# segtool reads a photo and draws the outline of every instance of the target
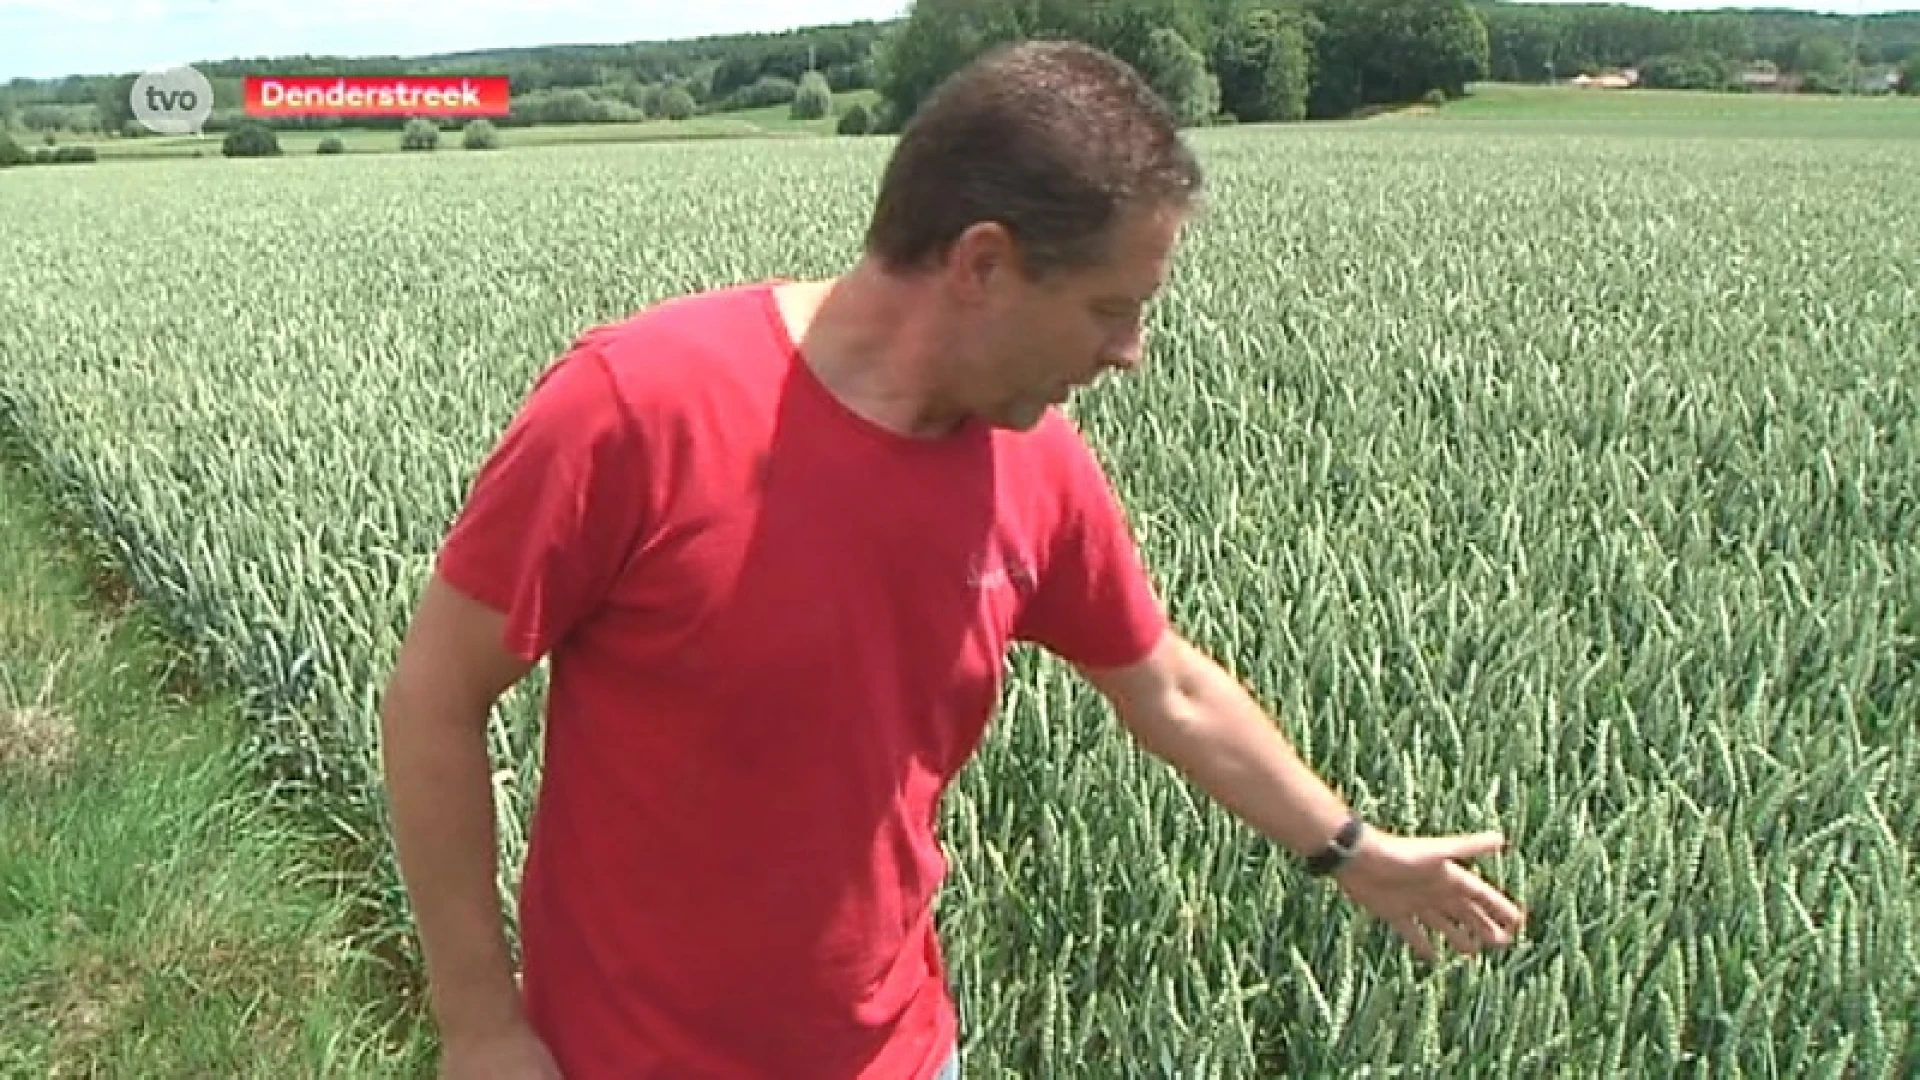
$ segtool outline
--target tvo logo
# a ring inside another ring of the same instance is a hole
[[[129,96],[129,103],[135,119],[145,128],[159,134],[200,134],[213,108],[213,90],[207,78],[191,66],[182,65],[146,71],[133,82]]]

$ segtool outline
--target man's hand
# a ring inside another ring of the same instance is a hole
[[[1392,927],[1423,960],[1433,961],[1437,955],[1430,934],[1441,934],[1455,951],[1468,955],[1510,943],[1524,922],[1524,912],[1507,897],[1458,861],[1498,852],[1505,844],[1497,831],[1441,837],[1403,837],[1369,828],[1364,832],[1351,860],[1332,875],[1335,883],[1351,900]]]
[[[563,1075],[547,1047],[526,1024],[516,1023],[498,1031],[475,1036],[454,1037],[445,1042],[439,1080],[563,1080]]]
[[[1178,634],[1169,631],[1144,660],[1122,669],[1081,669],[1083,674],[1114,706],[1123,723],[1145,749],[1173,765],[1234,814],[1304,860],[1322,849],[1353,811],[1302,759],[1286,736],[1239,681]],[[1500,851],[1505,841],[1497,832],[1430,838],[1397,836],[1371,828],[1363,832],[1352,858],[1333,878],[1351,899],[1392,926],[1424,960],[1436,956],[1429,933],[1440,932],[1462,953],[1508,944],[1524,919],[1520,908],[1456,861]]]

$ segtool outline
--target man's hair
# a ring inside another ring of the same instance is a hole
[[[1202,188],[1202,172],[1167,104],[1131,66],[1102,50],[1067,40],[1033,40],[993,47],[944,81],[909,120],[886,168],[866,240],[867,251],[893,272],[918,269],[941,257],[964,230],[982,221],[1000,222],[1014,235],[1029,276],[1096,265],[1104,258],[1115,220],[1128,206],[1190,208]]]

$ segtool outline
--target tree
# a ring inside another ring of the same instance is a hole
[[[1084,5],[1086,14],[1070,15],[1053,8],[1045,14],[1063,21],[1045,24],[1048,29],[1077,38],[1110,52],[1144,74],[1163,59],[1155,55],[1157,35],[1169,30],[1184,43],[1198,48],[1202,57],[1211,52],[1217,36],[1201,5],[1183,0],[1105,0],[1101,3]]]
[[[267,157],[282,154],[275,130],[256,120],[248,119],[235,124],[223,140],[221,153],[227,157]]]
[[[872,131],[874,124],[869,111],[864,104],[857,102],[849,106],[842,114],[836,126],[837,133],[844,136],[864,136]]]
[[[1726,58],[1716,53],[1691,52],[1664,54],[1649,58],[1640,67],[1641,85],[1649,89],[1698,90],[1719,90],[1727,88],[1734,80],[1734,70]]]
[[[1806,89],[1816,92],[1836,93],[1845,88],[1848,78],[1850,62],[1847,47],[1834,38],[1823,35],[1802,39],[1794,51],[1789,69],[1802,76]]]
[[[1907,95],[1920,95],[1920,50],[1916,50],[1907,60],[1901,71],[1899,86],[1900,92]]]
[[[875,54],[875,82],[887,104],[890,123],[904,125],[927,97],[944,80],[993,45],[1030,36],[1039,26],[1025,23],[1017,6],[1007,0],[918,0],[908,18],[884,37]]]
[[[1184,126],[1202,125],[1220,111],[1220,81],[1208,69],[1205,57],[1175,30],[1164,27],[1151,31],[1140,67],[1141,74],[1170,107]]]
[[[19,119],[22,125],[29,131],[51,133],[68,126],[68,115],[66,110],[59,105],[37,104],[26,107],[21,111]]]
[[[431,151],[437,148],[440,136],[440,130],[434,122],[424,117],[413,117],[407,121],[401,137],[401,150],[406,151]]]
[[[94,100],[99,128],[105,133],[116,135],[137,134],[140,130],[132,110],[131,91],[138,76],[120,75],[104,81],[99,87]]]
[[[491,150],[499,148],[499,135],[494,125],[486,117],[475,117],[463,127],[462,140],[463,148],[469,150]]]
[[[1416,102],[1437,88],[1453,99],[1464,95],[1468,83],[1485,78],[1490,65],[1487,27],[1468,0],[1320,0],[1314,12],[1325,29],[1316,42],[1315,76],[1311,112],[1320,116],[1342,115],[1367,104]]]
[[[725,97],[726,107],[736,109],[756,109],[791,104],[797,96],[798,84],[793,80],[779,75],[767,75],[759,78],[751,85],[737,89]]]
[[[1283,11],[1262,7],[1240,12],[1218,37],[1214,67],[1219,81],[1222,110],[1243,122],[1255,123],[1302,120],[1306,115],[1313,76],[1310,40],[1318,27],[1310,17],[1299,11]]]
[[[4,130],[0,128],[0,168],[26,164],[32,162],[32,155],[22,147]]]
[[[698,107],[692,95],[685,87],[677,85],[666,91],[660,102],[661,110],[658,115],[670,121],[683,121],[692,117]]]
[[[824,76],[819,71],[807,71],[801,78],[793,97],[790,112],[792,118],[798,120],[813,120],[826,117],[831,114],[833,106],[833,93]]]

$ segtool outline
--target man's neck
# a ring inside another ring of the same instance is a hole
[[[796,282],[778,287],[775,294],[789,332],[815,376],[848,407],[883,427],[911,437],[938,437],[952,432],[962,418],[958,409],[937,404],[942,358],[939,342],[944,331],[931,316],[934,283],[892,277],[864,261],[845,274],[831,279]]]

